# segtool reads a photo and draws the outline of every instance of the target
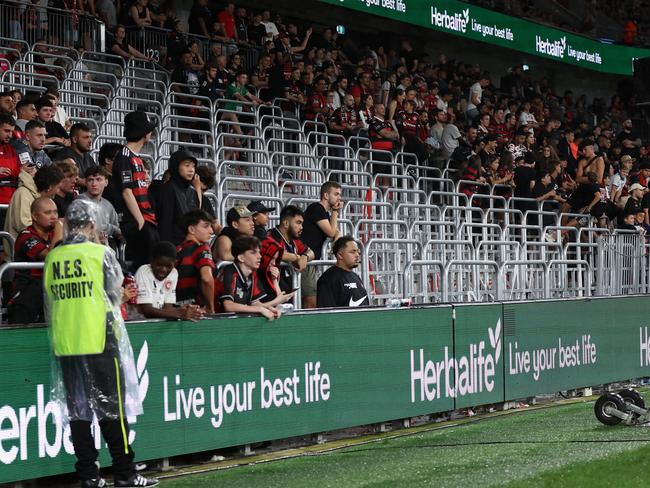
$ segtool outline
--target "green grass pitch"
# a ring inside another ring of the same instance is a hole
[[[539,486],[594,487],[650,487],[650,474],[646,468],[650,463],[650,427],[607,427],[599,424],[593,413],[593,402],[584,402],[499,416],[444,429],[366,444],[321,454],[234,468],[203,474],[164,480],[160,485],[165,488],[198,487],[280,487],[284,488],[301,487],[317,488],[324,487],[465,487],[480,486],[535,487]]]

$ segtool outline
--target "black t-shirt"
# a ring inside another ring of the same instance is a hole
[[[639,147],[627,148],[622,145],[622,142],[627,139],[630,140],[635,140],[639,138],[639,136],[634,129],[629,132],[623,131],[617,136],[616,141],[621,144],[621,155],[628,155],[634,158],[639,158]]]
[[[189,32],[192,34],[203,36],[204,33],[200,26],[199,19],[203,19],[209,35],[212,32],[214,20],[213,13],[207,5],[201,5],[196,0],[190,11],[188,20],[189,28]]]
[[[303,231],[301,238],[302,242],[308,247],[314,251],[315,259],[319,260],[322,256],[322,247],[327,238],[327,236],[320,228],[317,223],[322,220],[329,220],[330,215],[319,201],[310,205],[305,212]]]
[[[265,239],[268,232],[266,228],[266,227],[256,224],[254,226],[254,237],[257,237],[261,242]]]
[[[551,191],[554,187],[554,184],[552,183],[548,185],[544,185],[541,181],[537,181],[533,189],[533,197],[536,198],[540,197]]]
[[[79,175],[83,177],[87,169],[93,166],[96,166],[97,164],[92,157],[90,152],[79,154],[71,148],[64,148],[57,152],[55,156],[57,160],[68,159],[72,159],[75,163],[79,171]]]
[[[57,195],[54,196],[53,200],[56,205],[58,214],[61,219],[65,216],[67,209],[74,199],[74,193],[66,193],[64,197]]]
[[[518,166],[514,172],[514,184],[515,182],[514,196],[521,198],[532,198],[533,194],[531,188],[531,182],[534,182],[536,178],[536,173],[534,168],[527,166]]]
[[[366,291],[360,278],[357,274],[351,271],[347,271],[337,266],[331,266],[319,279],[317,283],[317,307],[354,307],[367,306],[370,304],[367,291]]]
[[[256,26],[252,24],[248,28],[248,39],[253,42],[259,46],[262,46],[262,40],[266,35],[266,29],[264,25],[260,24]]]
[[[600,193],[600,188],[598,184],[580,184],[572,195],[570,201],[573,210],[577,211],[589,205],[594,199],[596,193]]]
[[[200,86],[199,85],[199,74],[195,70],[182,67],[177,67],[173,72],[171,78],[171,83],[177,83],[187,85],[190,87],[186,89],[187,88],[183,87],[183,92],[195,95],[198,94]]]
[[[45,123],[46,133],[46,138],[58,137],[68,139],[69,135],[63,126],[58,122],[52,120]]]
[[[634,198],[630,197],[627,201],[625,206],[623,214],[634,213],[638,213],[643,211],[643,208],[642,201],[635,200]]]

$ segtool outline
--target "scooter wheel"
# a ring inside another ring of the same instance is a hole
[[[645,409],[645,403],[643,397],[636,391],[632,389],[625,389],[618,392],[618,395],[620,395],[626,403],[631,403],[637,407]]]
[[[598,398],[594,408],[595,414],[598,420],[603,424],[611,426],[619,424],[622,420],[619,418],[612,415],[607,411],[610,409],[615,409],[621,412],[626,412],[625,400],[618,394],[607,393]]]

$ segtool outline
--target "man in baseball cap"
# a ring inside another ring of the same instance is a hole
[[[266,237],[267,232],[267,227],[269,220],[268,214],[275,209],[265,206],[262,201],[257,200],[251,202],[247,207],[249,211],[253,212],[254,232],[254,236],[263,241]]]
[[[215,261],[235,261],[231,251],[232,244],[238,237],[247,236],[254,236],[253,212],[244,206],[235,206],[230,209],[226,215],[227,226],[222,230],[213,247],[213,254]]]

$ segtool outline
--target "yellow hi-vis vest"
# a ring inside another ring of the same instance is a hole
[[[55,247],[46,257],[44,268],[44,285],[48,301],[52,343],[55,356],[65,356],[98,354],[104,351],[105,344],[107,307],[105,301],[103,261],[106,247],[90,242]]]

